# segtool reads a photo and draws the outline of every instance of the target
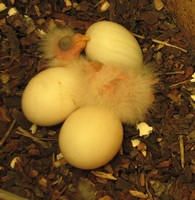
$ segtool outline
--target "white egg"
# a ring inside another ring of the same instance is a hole
[[[86,54],[89,59],[101,62],[104,64],[114,64],[126,69],[131,68],[140,69],[143,64],[143,57],[142,52],[140,46],[135,38],[127,29],[120,25],[116,23],[108,21],[101,21],[91,25],[86,31],[86,35],[90,37],[90,39],[85,49]]]
[[[67,119],[64,123],[60,131],[59,138],[59,145],[61,152],[68,163],[78,168],[83,169],[92,169],[97,168],[106,164],[116,155],[120,148],[122,143],[123,137],[123,130],[121,122],[119,120],[112,112],[102,108],[96,107],[83,107],[73,112]]]
[[[22,98],[22,109],[24,114],[29,121],[38,125],[46,126],[50,126],[55,125],[64,121],[70,113],[72,113],[77,107],[75,102],[76,96],[80,89],[81,81],[79,72],[75,71],[74,68],[68,67],[66,68],[58,67],[55,68],[51,68],[43,71],[38,74],[30,80],[24,91]]]

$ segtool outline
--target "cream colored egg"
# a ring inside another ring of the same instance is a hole
[[[122,143],[123,137],[123,130],[121,122],[119,120],[112,112],[102,108],[96,107],[83,107],[73,112],[67,119],[64,123],[60,131],[59,138],[59,145],[61,152],[68,163],[78,168],[83,169],[92,169],[100,167],[107,163],[116,155],[120,148]]]
[[[22,98],[22,109],[24,114],[29,121],[38,125],[47,126],[52,126],[64,121],[70,113],[72,113],[77,107],[75,101],[76,95],[79,91],[80,79],[79,74],[70,68],[65,68],[57,67],[55,68],[51,68],[43,71],[30,80],[24,91]]]
[[[114,64],[120,67],[128,69],[129,68],[140,69],[143,65],[143,57],[142,52],[140,46],[135,38],[127,29],[120,25],[116,23],[108,21],[101,21],[91,25],[86,31],[86,35],[90,37],[90,39],[85,49],[86,54],[89,59],[101,62],[104,64]]]

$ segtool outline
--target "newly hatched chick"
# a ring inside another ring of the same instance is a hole
[[[134,124],[138,122],[143,120],[148,110],[151,106],[154,99],[154,91],[153,86],[155,78],[152,71],[148,67],[144,67],[141,71],[137,72],[128,70],[128,71],[121,70],[118,66],[111,65],[107,65],[107,66],[99,64],[99,68],[97,64],[91,63],[91,67],[94,71],[87,72],[85,77],[85,88],[83,91],[82,96],[79,103],[79,106],[92,106],[94,105],[107,108],[114,111],[122,122],[129,124]]]
[[[153,83],[155,78],[152,71],[148,67],[144,67],[139,70],[130,69],[126,70],[121,66],[110,64],[104,65],[97,62],[90,62],[80,56],[79,56],[81,52],[85,47],[89,37],[81,34],[76,34],[70,29],[62,29],[56,28],[48,33],[42,43],[42,49],[45,54],[44,57],[50,60],[49,67],[65,67],[68,65],[77,65],[83,73],[83,80],[78,101],[78,107],[89,106],[98,106],[107,108],[115,112],[121,121],[121,122],[129,124],[134,124],[144,119],[145,115],[152,104],[154,98],[153,93]]]
[[[46,34],[41,43],[41,50],[43,53],[43,57],[49,60],[50,60],[49,65],[49,67],[55,67],[55,66],[59,67],[59,65],[63,65],[67,60],[71,59],[76,58],[80,55],[81,51],[85,48],[86,44],[89,39],[89,37],[81,34],[80,33],[76,33],[70,28],[54,28]]]

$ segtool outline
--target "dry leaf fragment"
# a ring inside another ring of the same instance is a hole
[[[1,108],[0,106],[0,121],[6,122],[10,122],[9,115],[8,117],[8,112],[7,107],[6,109],[3,105]]]
[[[66,160],[63,158],[62,159],[54,161],[53,164],[54,167],[57,168],[58,168],[63,165],[67,164]]]
[[[147,150],[147,145],[145,143],[141,142],[140,141],[140,145],[139,143],[137,150],[138,148],[138,151],[142,151]]]
[[[148,197],[148,195],[136,190],[129,190],[129,193],[133,196],[140,198],[147,199]]]
[[[163,0],[153,0],[154,4],[156,10],[159,11],[164,7],[164,5],[162,1]]]
[[[43,177],[41,177],[40,181],[39,179],[39,184],[44,187],[47,187],[48,181],[48,180]]]
[[[72,5],[71,1],[69,0],[64,0],[64,1],[66,5],[66,7],[71,7]]]
[[[16,0],[10,0],[11,4],[14,5],[15,1]]]
[[[108,10],[110,6],[110,3],[107,1],[103,1],[98,7],[98,12],[104,12]]]
[[[38,125],[34,124],[30,127],[29,131],[30,130],[33,135],[37,132],[37,126]]]
[[[39,7],[36,5],[34,5],[34,9],[38,17],[39,16],[40,18],[41,14]]]
[[[195,73],[192,74],[192,79],[189,81],[194,82],[195,82]]]
[[[7,7],[4,3],[0,3],[0,12],[5,10],[6,8],[7,10]]]
[[[172,161],[170,160],[166,160],[161,162],[157,165],[159,168],[168,167],[172,164]]]
[[[143,172],[141,172],[140,177],[140,186],[144,187],[145,185],[146,180],[145,179],[145,173]]]
[[[2,73],[0,77],[2,82],[4,84],[8,83],[10,79],[10,75],[6,73],[3,73],[3,75]]]
[[[138,139],[132,139],[131,142],[133,147],[135,147],[140,146],[138,145],[142,142]]]
[[[18,10],[14,7],[13,7],[9,9],[8,14],[10,16],[12,16],[18,14]]]
[[[181,134],[178,139],[179,139],[180,151],[181,167],[184,168],[185,161],[184,154],[184,146],[183,137]]]
[[[91,173],[96,176],[104,179],[113,180],[117,180],[117,178],[112,175],[113,174],[107,173],[106,173],[98,171],[92,171]]]
[[[107,195],[105,196],[104,196],[100,198],[97,199],[99,200],[112,200],[114,199]]]
[[[21,161],[22,160],[18,157],[14,157],[11,162],[10,165],[11,168],[14,169],[17,163]]]
[[[167,188],[166,184],[162,183],[159,181],[151,180],[150,182],[151,186],[154,191],[156,196],[160,197],[162,194],[163,193],[165,192]]]
[[[33,169],[31,171],[30,169],[29,176],[32,178],[34,178],[38,176],[39,172],[37,170]]]

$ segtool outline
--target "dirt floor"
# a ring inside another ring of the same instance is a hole
[[[82,0],[75,1],[51,0],[42,1],[38,0],[6,0],[0,2],[6,3],[7,9],[0,11],[0,105],[0,188],[0,195],[6,191],[13,193],[31,200],[97,200],[141,200],[145,199],[156,200],[195,200],[195,117],[195,103],[191,97],[195,92],[194,82],[191,81],[194,71],[195,57],[190,54],[190,44],[186,43],[185,37],[174,23],[165,7],[158,11],[151,0],[110,0],[108,9],[99,0],[88,1]],[[24,116],[21,110],[21,95],[28,81],[37,73],[45,68],[45,62],[37,48],[41,37],[41,30],[47,32],[51,26],[63,26],[68,25],[83,34],[91,23],[102,20],[108,20],[116,22],[124,26],[136,35],[144,54],[145,63],[153,62],[160,80],[156,87],[155,102],[145,121],[153,130],[149,137],[140,137],[136,127],[124,125],[125,136],[121,150],[113,160],[105,166],[94,170],[79,170],[65,163],[63,159],[58,160],[59,149],[57,139],[60,126],[50,127],[38,127],[36,133],[32,135],[30,129],[32,125]],[[138,138],[142,143],[137,147],[133,147],[131,140]],[[17,9],[18,13],[8,15],[13,7]]]

